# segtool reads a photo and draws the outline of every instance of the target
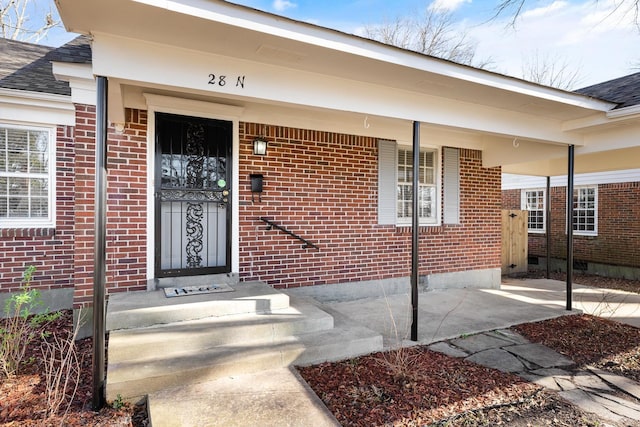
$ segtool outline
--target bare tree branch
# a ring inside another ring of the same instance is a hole
[[[42,13],[43,4],[43,0],[0,0],[0,35],[4,38],[32,42],[36,43],[43,39],[52,28],[60,25],[61,21],[56,12],[52,2],[48,2],[48,11]],[[43,19],[37,22],[32,20],[32,16],[39,16]]]
[[[423,13],[401,18],[397,18],[393,21],[378,25],[366,26],[364,32],[366,37],[391,45],[464,64],[484,68],[488,67],[492,63],[491,59],[477,60],[475,56],[477,43],[470,39],[467,32],[458,28],[451,13],[436,9],[427,8]]]
[[[509,25],[515,28],[517,19],[520,17],[524,9],[525,4],[533,3],[533,0],[501,0],[495,8],[493,16],[490,20],[496,19],[500,16],[506,15],[510,15],[511,19]],[[613,8],[607,16],[607,18],[612,16],[620,12],[622,17],[627,17],[628,15],[632,15],[633,21],[639,32],[640,30],[640,0],[614,0],[613,4]]]
[[[522,70],[522,78],[529,81],[565,90],[571,90],[575,89],[582,79],[580,72],[579,65],[571,64],[559,57],[546,54],[543,55],[537,52],[529,58],[523,61]]]

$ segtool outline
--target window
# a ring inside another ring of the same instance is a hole
[[[528,231],[531,233],[545,233],[546,227],[545,190],[535,189],[537,190],[526,190],[522,192],[522,204],[521,202],[522,209],[528,211]]]
[[[0,125],[0,227],[16,227],[53,226],[54,218],[53,198],[54,188],[53,146],[53,129]]]
[[[579,187],[574,189],[573,200],[573,206],[574,210],[573,217],[573,229],[576,234],[587,235],[597,235],[597,187]]]
[[[436,223],[436,204],[437,200],[436,195],[436,169],[435,164],[436,154],[436,150],[421,150],[420,154],[419,169],[418,215],[421,223]],[[397,220],[399,224],[407,224],[412,222],[412,216],[413,156],[413,151],[402,148],[398,148],[397,173]]]
[[[442,222],[446,224],[460,224],[460,194],[460,155],[458,149],[443,147],[441,155],[438,149],[421,148],[419,170],[419,220],[421,225],[438,225]],[[413,153],[410,146],[398,146],[397,141],[378,140],[378,225],[410,226],[412,222]],[[439,170],[442,163],[443,171]]]

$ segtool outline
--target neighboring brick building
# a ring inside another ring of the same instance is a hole
[[[574,269],[614,277],[640,279],[640,206],[637,201],[640,200],[640,169],[602,173],[579,174],[575,178],[576,210],[574,232]],[[534,212],[533,218],[539,218],[529,222],[529,258],[531,268],[540,268],[546,266],[547,248],[546,223],[546,179],[542,178],[508,175],[503,178],[502,209],[528,209]],[[551,185],[551,266],[553,270],[564,270],[566,265],[566,178],[552,178]],[[536,199],[542,203],[535,203]]]
[[[424,287],[500,286],[501,167],[557,156],[557,149],[581,141],[573,131],[564,131],[559,115],[575,123],[595,119],[603,122],[617,103],[547,88],[275,16],[225,2],[205,2],[191,8],[167,8],[166,2],[124,3],[118,11],[103,3],[61,0],[57,3],[66,27],[87,34],[56,50],[2,40],[13,51],[31,52],[0,72],[0,129],[3,133],[5,166],[0,163],[0,257],[0,294],[15,291],[26,265],[38,266],[34,285],[78,308],[92,304],[95,249],[94,204],[98,99],[108,98],[106,260],[108,293],[151,289],[195,275],[234,274],[240,281],[258,279],[276,287],[349,286],[379,294],[381,284],[395,291],[406,291],[411,263],[413,160],[413,134],[419,139],[419,273]],[[607,151],[594,124],[584,122],[592,150]],[[310,246],[266,222],[274,223],[314,245]],[[96,76],[109,83],[106,91],[96,88]],[[507,151],[515,137],[522,150]],[[616,120],[629,120],[629,133],[639,124],[622,116]]]

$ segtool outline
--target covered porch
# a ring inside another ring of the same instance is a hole
[[[258,315],[232,315],[144,327],[139,330],[112,330],[113,351],[110,355],[110,374],[121,368],[130,372],[156,370],[155,377],[140,381],[128,376],[129,385],[121,390],[117,384],[106,384],[109,392],[146,391],[153,425],[194,425],[205,422],[214,425],[281,425],[284,420],[291,420],[300,425],[337,425],[331,415],[295,371],[294,367],[338,359],[346,359],[371,352],[398,348],[416,343],[408,341],[410,329],[410,293],[390,294],[383,297],[360,299],[337,298],[332,289],[316,290],[314,299],[302,290],[278,291],[259,284],[248,284],[254,290],[247,296],[232,293],[220,294],[208,301],[210,314],[213,307],[227,307],[231,304],[252,304],[264,310]],[[583,312],[633,325],[640,326],[640,294],[574,285],[574,304],[579,308],[568,314],[564,306],[565,282],[543,279],[507,279],[500,289],[447,289],[421,292],[420,324],[421,338],[419,343],[441,352],[456,352],[449,342],[481,334],[484,340],[511,342],[508,327]],[[130,310],[131,319],[139,320],[152,315],[162,323],[160,311],[152,308],[156,296],[150,295],[137,307],[131,299],[115,299],[109,316],[120,317]],[[203,308],[203,299],[184,297],[181,302],[184,306],[183,312],[193,313]],[[211,346],[225,336],[230,340],[216,351]],[[205,354],[208,366],[190,365],[193,361],[202,363]],[[186,350],[200,348],[191,357]],[[154,349],[161,350],[156,358],[151,357]],[[125,351],[138,358],[123,357]],[[483,363],[506,363],[494,359]],[[460,353],[450,353],[455,357],[467,357]],[[315,333],[308,329],[315,322]],[[520,363],[511,356],[509,363]],[[196,373],[198,378],[185,382]],[[171,368],[161,369],[167,362]],[[332,324],[335,331],[326,330]],[[558,363],[569,363],[560,358]]]
[[[610,138],[601,131],[620,118],[608,114],[615,104],[448,62],[305,23],[297,22],[225,2],[101,1],[58,0],[58,6],[67,29],[91,37],[92,64],[54,64],[55,75],[70,82],[75,103],[95,105],[95,145],[83,146],[79,188],[97,190],[98,199],[78,199],[87,213],[95,212],[95,224],[88,220],[81,225],[80,254],[97,263],[78,274],[75,304],[94,304],[94,323],[100,323],[105,293],[127,299],[135,291],[158,292],[162,279],[192,275],[186,267],[163,268],[162,248],[170,239],[161,226],[164,147],[174,146],[161,140],[163,118],[213,123],[225,129],[225,156],[209,156],[224,164],[224,175],[216,175],[206,196],[225,212],[216,214],[224,231],[221,249],[206,272],[237,275],[244,281],[263,281],[276,288],[335,286],[358,281],[400,283],[410,275],[416,285],[420,273],[430,284],[499,288],[499,215],[500,168],[532,161],[566,163],[567,146],[589,154],[611,150]],[[416,153],[426,148],[432,178],[425,191],[438,201],[425,202],[425,222],[413,227],[407,216],[400,218],[396,196],[399,146]],[[321,248],[317,252],[266,233],[260,218],[287,220],[284,224]],[[636,149],[627,137],[615,145],[620,162],[627,161]],[[256,139],[267,143],[267,156],[259,156],[252,148]],[[384,175],[384,152],[390,157],[392,175]],[[252,186],[251,176],[263,176],[260,185]],[[182,194],[171,202],[189,204]],[[107,270],[105,254],[111,254],[112,266]],[[419,339],[429,339],[428,330]]]

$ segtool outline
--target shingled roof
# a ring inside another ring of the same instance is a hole
[[[91,63],[91,52],[88,37],[80,36],[59,48],[55,48],[0,38],[0,88],[30,91],[64,95],[71,95],[68,83],[56,80],[52,72],[52,61],[62,62],[85,63]]]
[[[577,90],[576,92],[582,94],[613,102],[618,104],[617,108],[622,108],[636,105],[640,105],[640,72],[608,81]]]

